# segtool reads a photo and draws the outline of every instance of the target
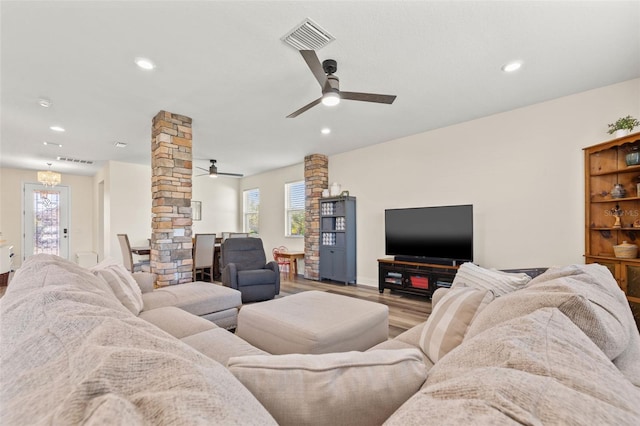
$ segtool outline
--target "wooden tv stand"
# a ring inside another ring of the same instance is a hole
[[[450,287],[457,272],[459,266],[451,266],[405,261],[397,261],[392,257],[378,259],[379,273],[379,292],[383,293],[385,288],[395,291],[428,297],[430,298],[434,291],[440,287]]]

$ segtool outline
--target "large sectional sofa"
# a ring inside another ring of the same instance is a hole
[[[137,276],[141,286],[131,294],[142,305],[133,310],[119,299],[108,282],[95,273],[54,256],[40,255],[29,258],[15,274],[0,304],[0,423],[4,425],[25,424],[310,424],[395,425],[492,424],[584,424],[640,425],[640,337],[625,298],[607,269],[598,265],[576,265],[552,269],[532,280],[503,276],[471,268],[459,278],[452,289],[434,293],[432,314],[427,321],[366,351],[310,355],[301,354],[271,355],[255,347],[215,323],[176,306],[145,307],[141,291],[151,291],[143,276]]]

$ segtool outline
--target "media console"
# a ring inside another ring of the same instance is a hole
[[[385,288],[394,291],[403,292],[411,294],[430,297],[437,288],[442,287],[450,287],[459,267],[454,265],[444,265],[401,260],[391,257],[378,259],[379,273],[379,292],[383,293]]]

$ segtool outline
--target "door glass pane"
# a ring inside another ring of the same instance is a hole
[[[626,294],[629,296],[640,298],[640,267],[636,266],[627,266],[627,288]]]
[[[60,193],[52,190],[33,190],[33,205],[34,213],[33,217],[34,223],[33,242],[34,254],[44,253],[47,254],[60,255],[60,237],[59,233],[60,225]]]

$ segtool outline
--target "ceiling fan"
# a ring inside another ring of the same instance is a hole
[[[208,160],[210,161],[210,165],[209,169],[202,168],[200,167],[196,167],[196,168],[204,171],[209,173],[198,175],[196,176],[202,176],[207,175],[210,177],[215,178],[220,175],[224,176],[243,177],[243,174],[233,173],[228,173],[218,172],[215,159]]]
[[[339,78],[334,74],[337,70],[337,62],[332,59],[325,60],[321,64],[314,50],[300,50],[300,52],[322,89],[322,96],[287,116],[287,118],[294,118],[318,104],[322,102],[324,105],[331,106],[337,105],[341,99],[371,102],[388,104],[392,104],[397,97],[394,95],[387,95],[364,93],[339,91]]]

